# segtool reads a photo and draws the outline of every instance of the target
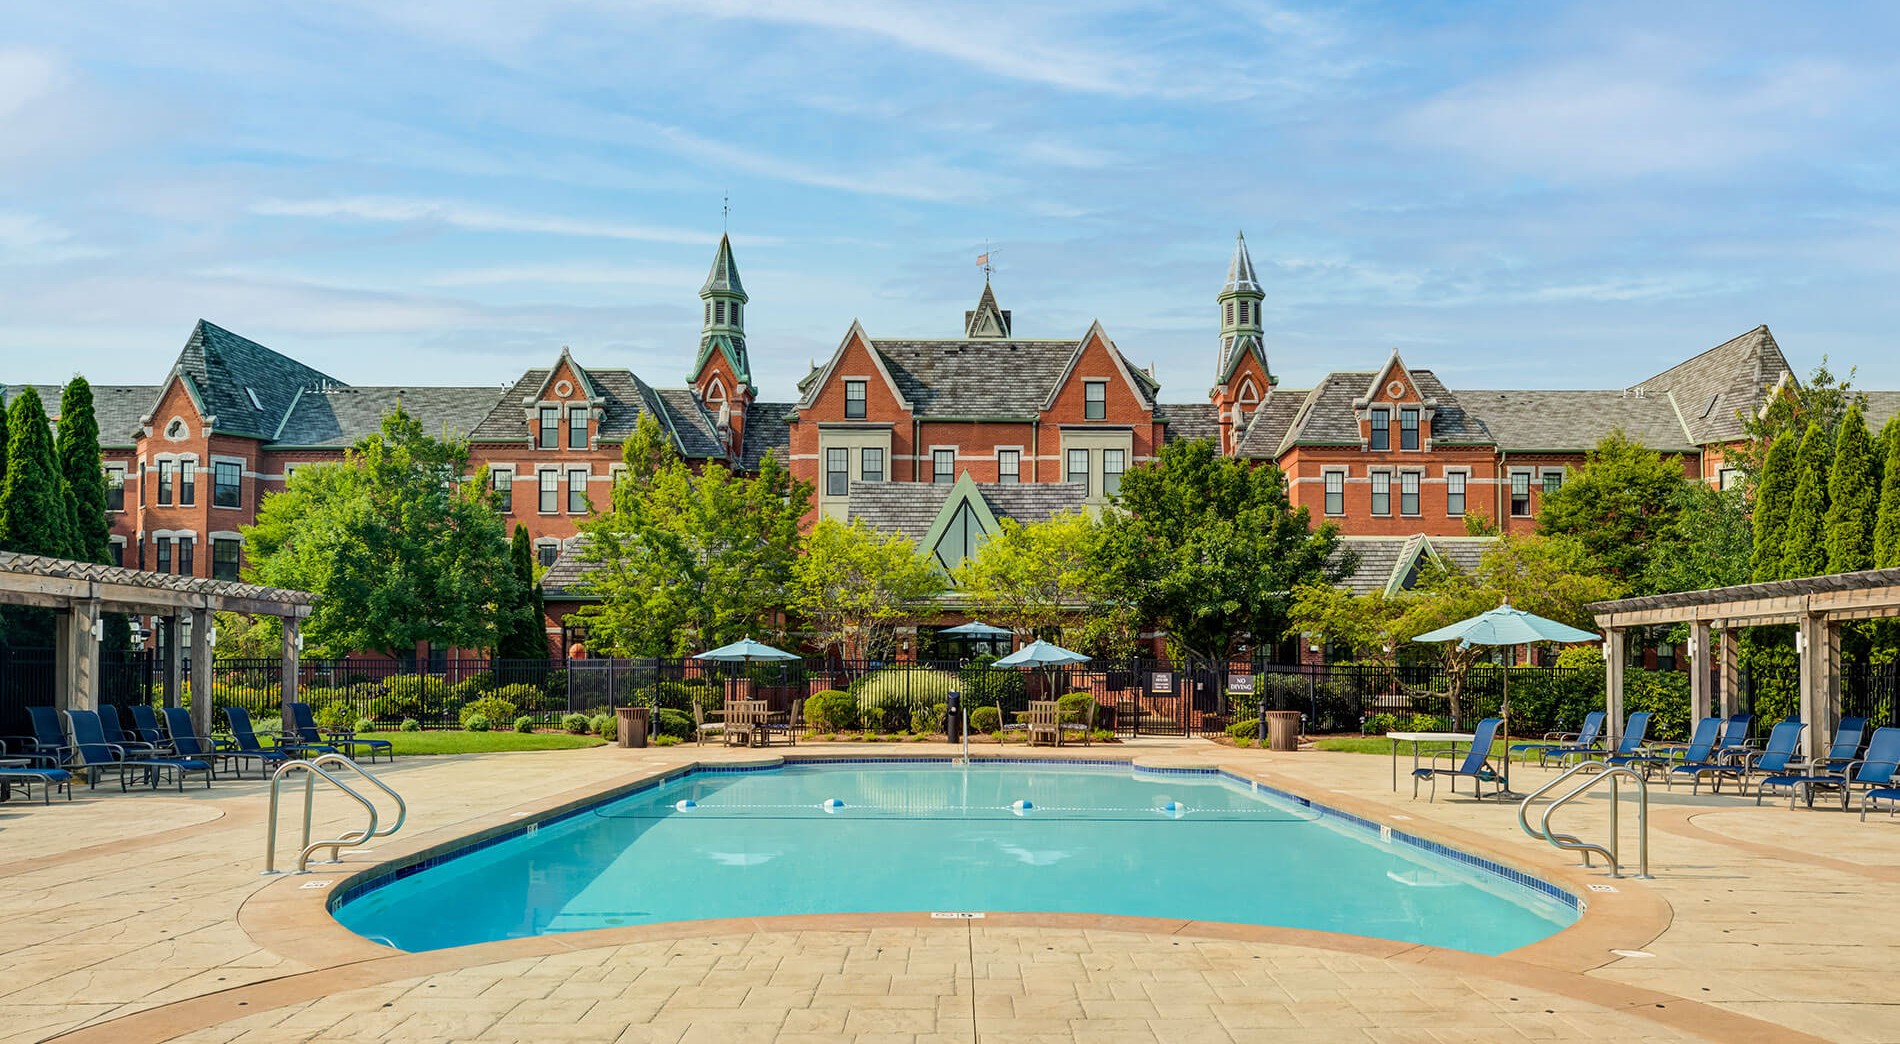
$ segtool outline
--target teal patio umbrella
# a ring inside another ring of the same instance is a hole
[[[802,660],[801,656],[778,649],[747,637],[739,641],[694,655],[693,659],[721,662],[782,662]]]
[[[1038,639],[1023,648],[994,662],[994,667],[1026,667],[1051,669],[1051,687],[1053,690],[1053,668],[1065,665],[1090,662],[1090,657]]]
[[[1461,648],[1476,646],[1514,646],[1543,641],[1564,643],[1591,642],[1601,640],[1599,635],[1511,607],[1507,601],[1491,610],[1415,637],[1412,641],[1424,643],[1458,642]],[[1507,668],[1504,677],[1500,716],[1503,720],[1505,757],[1501,796],[1514,797],[1509,785],[1509,676]]]
[[[969,638],[991,640],[1011,637],[1014,632],[978,621],[972,621],[967,623],[945,629],[939,634],[963,638]]]

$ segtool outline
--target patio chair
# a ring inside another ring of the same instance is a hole
[[[279,764],[292,760],[300,754],[300,749],[295,743],[285,744],[280,736],[275,744],[267,747],[259,741],[248,712],[244,707],[226,706],[224,712],[232,732],[231,744],[220,748],[220,754],[229,753],[257,760],[267,769]]]
[[[352,735],[327,739],[322,736],[309,705],[302,702],[292,702],[290,706],[297,740],[308,750],[317,749],[322,753],[341,748],[352,758],[357,758],[357,750],[367,750],[371,764],[375,763],[376,756],[380,753],[388,760],[393,761],[393,743],[387,740],[373,739],[357,739]]]
[[[1737,756],[1724,757],[1720,748],[1712,752],[1708,761],[1678,765],[1671,768],[1668,779],[1672,788],[1676,775],[1688,775],[1693,781],[1692,794],[1699,793],[1699,784],[1704,775],[1711,776],[1712,791],[1719,794],[1722,778],[1734,778],[1744,789],[1749,775],[1753,773],[1768,775],[1784,771],[1796,754],[1800,737],[1805,726],[1798,721],[1786,720],[1773,727],[1767,747],[1760,751],[1744,750]]]
[[[1025,723],[1027,730],[1029,745],[1034,746],[1046,741],[1049,745],[1057,746],[1061,745],[1061,729],[1059,723],[1059,704],[1055,701],[1034,700],[1029,702]]]
[[[1867,719],[1863,717],[1844,717],[1840,721],[1826,756],[1810,763],[1809,767],[1818,772],[1837,770],[1858,758],[1867,740]]]
[[[798,737],[804,728],[803,708],[805,700],[801,697],[793,700],[788,714],[783,722],[774,722],[767,726],[768,734],[779,733],[784,735],[790,745],[796,745]]]
[[[50,796],[53,790],[64,790],[69,801],[72,797],[70,782],[72,773],[62,768],[0,767],[0,800],[10,799],[13,786],[19,786],[30,800],[31,788],[36,785],[41,788],[43,804],[50,804]],[[0,758],[7,755],[6,743],[0,739]]]
[[[1900,787],[1885,787],[1872,789],[1864,796],[1859,819],[1864,822],[1868,813],[1874,802],[1883,800],[1893,802],[1895,807],[1889,810],[1890,817],[1900,811]]]
[[[1797,797],[1804,797],[1808,806],[1812,807],[1816,789],[1836,789],[1841,793],[1841,810],[1848,810],[1852,792],[1856,786],[1878,791],[1896,785],[1896,771],[1900,769],[1900,728],[1889,727],[1875,730],[1864,757],[1848,763],[1838,772],[1791,773],[1764,778],[1758,788],[1757,804],[1770,786],[1789,790],[1791,809]]]
[[[1753,714],[1736,714],[1730,716],[1724,723],[1720,741],[1717,746],[1715,754],[1717,758],[1738,758],[1749,749],[1750,742],[1749,735],[1752,728]]]
[[[142,704],[134,704],[127,707],[133,722],[131,732],[136,739],[154,746],[162,752],[175,752],[159,724],[156,713],[150,705]]]
[[[155,756],[160,753],[158,744],[128,736],[123,728],[118,707],[105,703],[99,707],[97,712],[103,736],[106,743],[124,748],[127,753],[136,756]]]
[[[1435,800],[1436,779],[1441,775],[1451,777],[1453,793],[1456,793],[1456,778],[1469,777],[1474,781],[1474,796],[1482,800],[1482,783],[1490,780],[1501,794],[1503,785],[1502,776],[1490,763],[1491,749],[1502,722],[1502,718],[1486,718],[1478,723],[1469,747],[1463,754],[1463,761],[1455,767],[1424,767],[1413,770],[1415,800],[1420,780],[1429,779],[1433,783],[1429,800]],[[1436,752],[1432,758],[1457,758],[1461,752],[1454,750]]]
[[[1625,766],[1640,770],[1646,777],[1656,770],[1668,771],[1679,766],[1709,762],[1721,731],[1722,719],[1709,716],[1697,724],[1687,747],[1671,746],[1652,748],[1635,756],[1606,758],[1608,764]]]
[[[726,745],[750,746],[763,734],[762,730],[765,723],[765,701],[743,700],[731,700],[726,703],[724,737]]]
[[[260,762],[260,774],[264,774],[266,758],[236,750],[232,743],[221,744],[198,736],[187,709],[181,708],[165,708],[164,715],[169,743],[176,756],[207,761],[212,765],[212,777],[217,779],[219,762],[235,767],[237,778],[243,778],[242,765],[247,760]]]
[[[715,712],[723,719],[719,721],[706,721],[706,713],[698,699],[691,699],[695,729],[694,735],[697,745],[702,745],[707,735],[719,735],[723,737],[726,728],[723,712]]]
[[[172,758],[130,754],[122,746],[106,742],[99,712],[79,710],[65,711],[71,731],[74,749],[85,768],[90,770],[89,786],[96,786],[99,778],[107,768],[117,768],[122,791],[128,789],[127,775],[135,770],[144,775],[153,789],[157,787],[161,777],[169,771],[182,794],[186,773],[204,772],[207,789],[211,783],[211,767],[207,762],[189,758]]]
[[[1556,758],[1561,765],[1569,756],[1590,757],[1599,757],[1611,764],[1620,764],[1629,758],[1640,756],[1652,712],[1641,711],[1630,713],[1616,749],[1605,757],[1605,752],[1594,747],[1564,747],[1551,749],[1540,754],[1540,765],[1547,764],[1549,758]]]
[[[1080,734],[1084,746],[1092,745],[1092,736],[1095,726],[1095,720],[1099,705],[1091,698],[1081,722],[1059,722],[1059,728],[1065,732],[1075,732]]]
[[[1556,749],[1572,751],[1588,751],[1596,749],[1606,717],[1605,711],[1591,711],[1585,716],[1578,732],[1548,732],[1544,734],[1541,742],[1527,742],[1510,745],[1506,756],[1516,754],[1527,763],[1531,752],[1537,753],[1542,763],[1545,752]]]
[[[57,708],[36,706],[27,708],[33,735],[22,737],[7,737],[4,741],[18,748],[12,756],[33,759],[35,768],[66,768],[73,760],[73,751],[68,741]]]

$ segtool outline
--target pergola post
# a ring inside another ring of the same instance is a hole
[[[212,612],[208,609],[197,608],[191,610],[191,653],[190,657],[192,701],[190,711],[194,728],[200,736],[211,736],[213,717],[212,648],[211,643]]]
[[[1711,715],[1713,700],[1711,691],[1710,624],[1705,620],[1694,620],[1691,625],[1689,647],[1691,722],[1697,722]]]
[[[180,635],[179,616],[174,613],[160,617],[161,643],[167,708],[176,708],[182,706],[181,699],[183,688],[183,656],[179,644]]]
[[[54,672],[54,699],[59,710],[73,709],[71,694],[73,686],[72,673],[73,644],[71,636],[71,618],[73,614],[70,610],[63,609],[55,613],[53,666]]]
[[[1723,627],[1721,632],[1720,675],[1720,700],[1722,716],[1726,717],[1740,712],[1739,701],[1741,642],[1740,629],[1731,624]]]
[[[1840,650],[1838,630],[1823,614],[1808,614],[1799,623],[1799,708],[1801,719],[1807,726],[1803,734],[1805,751],[1810,759],[1817,758],[1828,749],[1840,712],[1839,661]]]
[[[281,619],[282,642],[281,657],[282,670],[281,681],[281,711],[284,734],[293,734],[295,727],[290,705],[298,700],[299,660],[298,638],[300,622],[296,616],[286,616]]]
[[[1623,705],[1624,699],[1624,668],[1627,639],[1626,631],[1620,627],[1610,627],[1607,632],[1607,648],[1605,654],[1606,713],[1607,749],[1615,751],[1620,743],[1624,719]]]
[[[60,625],[66,636],[64,655],[70,660],[65,675],[67,685],[62,704],[69,710],[99,710],[101,689],[100,642],[94,634],[95,623],[101,619],[101,606],[97,601],[75,600],[70,611],[59,616]]]

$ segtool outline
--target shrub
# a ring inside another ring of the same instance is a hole
[[[353,725],[354,730],[359,733],[371,732],[376,730],[376,723],[370,719],[365,717],[356,719]]]
[[[563,728],[570,733],[578,735],[583,735],[587,733],[590,722],[586,715],[578,713],[570,713],[563,716],[562,721]]]
[[[659,708],[655,714],[655,722],[659,738],[672,738],[676,740],[692,737],[694,725],[692,718],[685,712],[670,708]]]
[[[1026,696],[1026,677],[1023,671],[1010,668],[993,668],[994,657],[985,656],[974,659],[959,669],[962,696],[965,704],[1020,704]]]
[[[544,694],[539,687],[527,684],[515,683],[494,688],[486,692],[486,697],[505,700],[523,711],[544,704]]]
[[[890,698],[872,705],[859,704],[860,730],[879,734],[902,732],[908,729],[910,722],[910,714],[907,706],[899,699]]]
[[[353,714],[348,704],[338,701],[328,703],[313,714],[314,719],[320,727],[330,729],[346,729],[353,723]]]
[[[1088,722],[1090,706],[1094,704],[1093,696],[1085,692],[1070,692],[1058,698],[1058,720],[1064,723],[1081,724]],[[1096,716],[1099,718],[1099,709]]]
[[[604,714],[591,718],[590,723],[591,731],[604,739],[611,741],[617,739],[617,716],[610,714]]]
[[[1625,673],[1624,709],[1626,714],[1641,711],[1649,711],[1652,715],[1648,735],[1654,739],[1680,741],[1687,737],[1690,725],[1689,688],[1689,675],[1681,672],[1631,669]]]
[[[480,698],[465,706],[460,713],[460,719],[465,728],[467,722],[476,716],[481,716],[491,722],[512,721],[518,714],[518,708],[516,704],[497,695],[488,695]]]
[[[857,699],[866,728],[879,727],[887,731],[901,730],[908,725],[910,706],[947,701],[949,693],[961,685],[957,677],[935,669],[912,667],[888,667],[865,676],[852,683],[849,690]],[[870,719],[876,717],[881,720],[875,727]],[[877,714],[865,714],[874,709]]]
[[[836,732],[854,728],[857,724],[859,716],[857,700],[848,693],[836,690],[825,690],[810,696],[805,705],[805,717],[815,730],[826,732]]]
[[[516,718],[514,722],[514,731],[518,733],[531,733],[535,731],[534,724],[534,720],[531,716],[523,715]]]
[[[994,706],[979,706],[970,711],[969,722],[971,731],[975,733],[992,733],[999,732],[1001,727],[1001,719],[1000,710]]]
[[[483,733],[490,731],[492,726],[489,718],[483,714],[477,713],[467,717],[462,724],[465,731]]]
[[[404,732],[417,732],[421,731],[421,726],[419,721],[414,718],[406,718],[401,721],[400,730]]]
[[[434,720],[446,720],[453,694],[449,685],[439,676],[415,674],[389,676],[382,684],[384,698],[395,701],[396,711],[391,717],[416,717]]]
[[[1250,745],[1257,736],[1260,724],[1258,718],[1249,718],[1237,721],[1227,727],[1226,734],[1231,738],[1237,741],[1245,741],[1245,745]]]
[[[1431,732],[1443,730],[1444,726],[1442,720],[1434,715],[1415,713],[1410,716],[1403,731],[1418,732]]]
[[[913,733],[924,735],[944,732],[947,713],[947,704],[936,703],[914,710],[910,717],[910,728]]]
[[[492,673],[484,671],[472,675],[450,687],[453,694],[465,704],[476,699],[494,688],[494,678]]]
[[[654,738],[653,742],[657,746],[667,747],[680,744],[682,741],[680,737],[668,734],[663,734]]]
[[[1373,714],[1366,718],[1362,726],[1362,730],[1365,734],[1375,736],[1382,736],[1388,732],[1399,731],[1399,720],[1394,714],[1381,712]]]

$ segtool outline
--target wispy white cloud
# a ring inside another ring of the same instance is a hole
[[[710,234],[704,230],[650,226],[563,216],[522,213],[455,200],[376,196],[348,196],[316,199],[265,199],[252,204],[249,212],[262,216],[293,217],[383,223],[438,225],[468,231],[602,238],[677,244],[704,244]]]
[[[72,232],[64,227],[33,214],[0,212],[0,263],[17,264],[48,264],[99,257],[108,253],[104,249],[78,242]]]
[[[696,289],[705,277],[704,271],[682,267],[569,264],[542,264],[538,265],[509,265],[447,270],[423,278],[424,285],[439,287],[464,287],[516,285],[641,286]]]

